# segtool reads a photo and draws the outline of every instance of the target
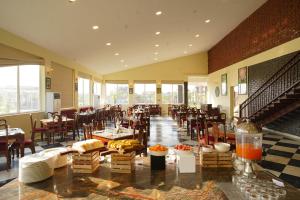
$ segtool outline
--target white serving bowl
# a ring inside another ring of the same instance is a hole
[[[208,153],[212,152],[213,150],[213,146],[211,145],[206,145],[201,147],[203,152]]]
[[[215,143],[214,146],[217,151],[223,153],[228,152],[230,149],[230,144],[226,143],[220,143],[222,142],[218,143]]]

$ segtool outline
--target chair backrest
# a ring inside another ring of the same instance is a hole
[[[6,134],[6,137],[4,137],[0,140],[7,142],[5,143],[8,143],[8,127],[7,123],[5,119],[0,119],[0,130],[4,130]]]

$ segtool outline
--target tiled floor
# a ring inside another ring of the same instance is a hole
[[[264,168],[276,176],[290,183],[296,187],[300,189],[300,141],[290,140],[282,136],[266,133],[264,134],[263,145],[267,152],[267,154],[260,164]],[[158,143],[163,144],[169,146],[173,146],[180,143],[196,146],[197,142],[190,139],[186,132],[182,131],[178,131],[178,128],[176,122],[170,118],[162,117],[156,117],[151,119],[151,128],[150,132],[149,145],[153,145]],[[7,171],[6,172],[3,158],[0,158],[0,186],[13,179],[17,177],[18,173],[18,159],[15,158],[13,165],[11,170]],[[48,148],[44,142],[38,142],[38,146],[36,148],[36,152],[43,150],[44,148]],[[70,140],[66,142],[59,143],[55,146],[64,146],[71,145],[74,141]],[[31,153],[27,148],[24,154],[29,154]]]
[[[266,133],[268,134],[264,134],[263,141],[263,146],[267,154],[264,159],[261,161],[260,165],[281,179],[286,181],[298,188],[300,188],[300,141],[288,139],[282,136]]]

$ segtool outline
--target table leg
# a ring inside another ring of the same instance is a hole
[[[74,141],[76,136],[75,133],[75,123],[73,122],[72,130],[73,134],[73,139]],[[79,134],[78,133],[78,135],[79,135]]]
[[[21,153],[21,157],[24,157],[24,145],[25,137],[23,134],[21,138],[20,136],[20,141],[19,141]]]

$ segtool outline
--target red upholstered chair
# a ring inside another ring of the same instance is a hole
[[[6,121],[7,120],[1,119],[0,120],[0,130],[3,130],[4,135],[3,136],[2,138],[1,136],[0,145],[0,155],[2,155],[6,157],[6,165],[7,171],[10,167],[11,161],[9,148],[8,139],[8,127]]]
[[[93,111],[94,110],[92,106],[86,106],[88,107],[83,107],[79,108],[79,112],[82,113],[80,112],[85,112],[89,110]]]
[[[32,114],[30,114],[31,130],[32,134],[40,133],[42,142],[43,140],[43,135],[46,134],[47,134],[48,128],[46,127],[36,127],[36,124],[35,125],[34,123]],[[35,119],[35,124],[36,122],[36,121]]]

